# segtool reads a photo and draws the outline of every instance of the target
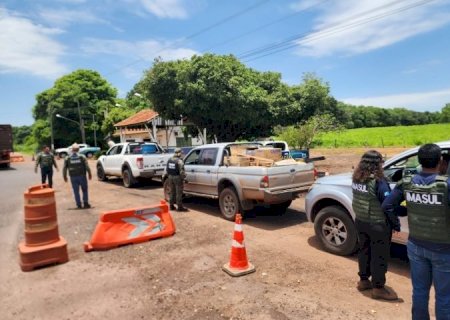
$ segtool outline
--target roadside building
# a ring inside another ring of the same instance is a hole
[[[169,148],[188,146],[194,146],[203,144],[202,140],[185,134],[182,130],[189,125],[184,118],[180,117],[180,119],[172,120],[163,119],[158,113],[151,109],[145,109],[119,122],[114,125],[115,129],[113,136],[120,139],[120,142],[137,142],[150,141],[157,142],[164,147]]]

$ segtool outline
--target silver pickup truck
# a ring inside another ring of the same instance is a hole
[[[272,209],[278,213],[284,213],[294,199],[308,190],[315,180],[315,171],[312,163],[296,163],[291,161],[286,164],[282,163],[268,167],[260,166],[235,166],[227,164],[226,158],[231,154],[231,147],[238,145],[244,146],[246,144],[236,143],[219,143],[200,146],[190,151],[184,159],[187,177],[184,186],[184,194],[194,196],[219,199],[220,210],[224,218],[228,220],[234,220],[236,213],[243,213],[258,204],[270,205]],[[166,200],[169,196],[170,189],[166,179],[164,179],[164,189]]]
[[[310,190],[305,199],[306,214],[309,221],[313,222],[316,235],[325,250],[332,253],[340,255],[348,255],[356,250],[357,242],[357,236],[354,221],[355,215],[352,209],[352,202],[351,173],[330,176],[318,179]],[[403,175],[409,175],[417,173],[421,168],[417,158],[418,146],[393,157],[385,162],[384,166],[384,173],[393,190],[396,182],[401,179]],[[402,244],[406,244],[409,231],[407,217],[400,217],[401,227],[401,232],[394,233],[391,241]],[[450,154],[450,141],[436,143],[441,147],[443,154]]]

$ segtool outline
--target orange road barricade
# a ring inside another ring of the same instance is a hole
[[[25,237],[25,241],[20,242],[18,246],[21,260],[20,264],[22,271],[31,271],[38,267],[58,263],[64,263],[68,261],[67,244],[64,238],[59,236],[54,190],[46,184],[31,186],[24,194],[24,214],[25,224],[24,229]]]
[[[242,216],[238,213],[235,220],[234,233],[232,243],[231,253],[230,258],[230,262],[224,265],[222,269],[230,275],[235,277],[245,275],[250,273],[255,272],[255,267],[248,261],[246,251],[244,240],[244,236],[242,226]]]
[[[175,232],[175,225],[166,203],[163,199],[159,205],[137,208],[117,210],[104,213],[101,216],[94,232],[89,242],[84,243],[84,249],[86,252],[94,250],[104,250],[130,244],[140,243],[158,238],[172,236]]]

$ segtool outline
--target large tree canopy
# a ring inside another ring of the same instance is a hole
[[[219,141],[233,141],[237,139],[247,139],[269,134],[274,123],[273,109],[279,107],[274,101],[278,92],[282,87],[279,74],[270,72],[261,73],[246,67],[233,56],[218,56],[210,54],[195,56],[188,60],[182,60],[169,62],[155,61],[154,65],[146,74],[140,86],[151,101],[155,110],[164,117],[177,120],[181,115],[186,118],[200,130],[206,128],[209,133],[215,135]]]
[[[102,123],[110,108],[114,106],[117,90],[110,85],[98,72],[90,70],[80,70],[75,71],[56,80],[53,87],[38,94],[36,98],[37,102],[33,109],[33,115],[36,121],[34,130],[35,136],[39,144],[50,144],[50,126],[53,122],[53,134],[56,147],[65,146],[74,142],[74,141],[81,142],[80,126],[75,122],[81,122],[80,117],[85,124],[86,140],[93,144],[93,128],[99,129],[98,123]],[[74,121],[71,121],[61,118],[56,118],[57,113]]]

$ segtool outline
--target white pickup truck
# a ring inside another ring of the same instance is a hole
[[[120,143],[116,144],[109,149],[106,154],[100,157],[97,162],[97,176],[100,181],[104,181],[110,176],[122,177],[124,186],[128,188],[133,186],[139,178],[145,178],[162,177],[167,162],[174,154],[165,153],[159,144],[148,142],[128,142],[126,143]]]
[[[315,181],[315,171],[312,163],[297,163],[293,160],[286,160],[269,167],[259,166],[234,166],[227,164],[226,158],[231,154],[231,147],[246,144],[234,143],[219,143],[200,146],[191,150],[184,159],[186,176],[184,187],[184,194],[194,196],[219,199],[220,212],[226,220],[234,220],[236,213],[243,213],[247,210],[251,210],[255,205],[260,204],[268,205],[279,214],[284,213],[294,199],[302,193],[307,192],[309,188]],[[170,194],[170,187],[164,176],[164,189],[166,200]],[[251,146],[257,147],[256,143]]]

